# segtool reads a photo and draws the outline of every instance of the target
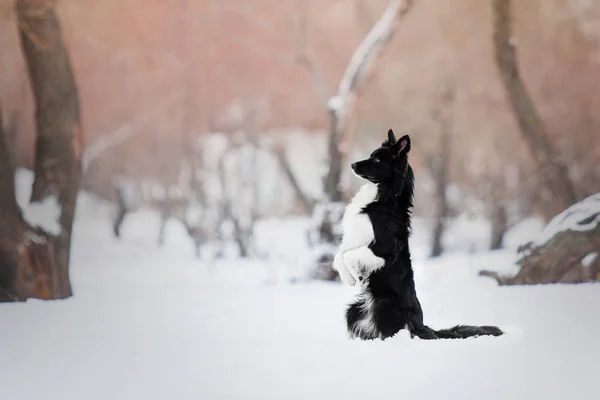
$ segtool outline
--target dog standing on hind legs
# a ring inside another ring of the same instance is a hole
[[[422,309],[416,293],[408,240],[410,233],[410,211],[413,205],[414,179],[413,171],[408,161],[408,154],[411,148],[410,137],[406,135],[397,140],[390,128],[387,140],[366,159],[352,164],[352,170],[359,177],[367,180],[346,208],[343,218],[343,238],[333,262],[333,268],[337,270],[343,282],[359,288],[358,298],[346,311],[347,327],[351,338],[370,339],[385,339],[393,336],[402,329],[408,329],[412,338],[416,336],[422,339],[444,339],[465,338],[484,335],[500,336],[504,333],[496,326],[474,326],[458,325],[449,329],[435,330],[424,324]]]

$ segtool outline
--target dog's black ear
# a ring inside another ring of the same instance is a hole
[[[394,133],[392,129],[389,129],[388,134],[388,142],[390,145],[394,145],[396,143],[396,139]]]
[[[396,143],[395,147],[396,153],[397,155],[408,154],[411,148],[411,144],[409,135],[405,135],[399,139]]]

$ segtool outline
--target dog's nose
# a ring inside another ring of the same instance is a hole
[[[352,163],[351,166],[352,169],[355,170],[357,165],[357,163]]]

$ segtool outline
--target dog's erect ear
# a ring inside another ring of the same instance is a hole
[[[409,135],[405,135],[399,139],[396,143],[395,146],[396,154],[399,155],[406,154],[410,151],[411,147],[411,144]]]
[[[396,143],[396,139],[394,133],[392,129],[389,129],[388,134],[388,141],[390,145],[394,145]]]

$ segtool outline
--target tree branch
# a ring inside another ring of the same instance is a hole
[[[301,12],[299,14],[298,31],[298,53],[296,57],[296,61],[307,68],[316,90],[324,104],[326,104],[331,94],[331,90],[328,85],[327,80],[321,69],[317,67],[312,57],[309,56],[308,51],[308,41],[307,0],[301,0],[302,8]]]
[[[82,162],[85,175],[88,171],[91,163],[97,159],[109,149],[113,147],[118,146],[137,134],[138,131],[131,126],[136,124],[131,122],[122,125],[110,134],[103,135],[93,142],[84,153]]]
[[[329,109],[338,113],[348,114],[347,110],[348,104],[352,99],[364,77],[369,73],[378,55],[380,55],[384,45],[391,39],[395,31],[395,27],[398,20],[404,16],[410,9],[415,1],[411,0],[391,0],[382,15],[360,44],[353,54],[351,59],[340,82],[338,91],[329,101],[328,105]],[[345,123],[339,126],[339,131],[344,131]]]
[[[302,189],[295,175],[292,170],[290,163],[285,153],[285,149],[281,146],[277,146],[273,151],[274,154],[278,160],[281,167],[284,173],[288,179],[293,188],[305,211],[305,212],[310,213],[314,207],[315,201],[307,196]]]
[[[390,0],[387,7],[382,15],[355,51],[340,82],[337,93],[329,99],[328,104],[330,119],[330,128],[328,138],[329,169],[324,180],[324,191],[327,201],[337,202],[342,200],[342,194],[339,185],[341,178],[343,155],[340,147],[346,128],[351,103],[354,98],[359,86],[374,65],[375,61],[381,53],[385,44],[391,39],[395,30],[396,21],[405,15],[413,5],[413,0]]]
[[[168,101],[162,101],[159,107],[155,107],[147,110],[133,120],[126,122],[110,133],[102,135],[86,148],[82,158],[82,163],[84,175],[87,173],[91,164],[101,156],[108,150],[123,143],[141,132],[140,126],[149,121],[150,117],[156,114],[156,108],[165,108]],[[171,102],[178,97],[174,95],[166,98]]]

